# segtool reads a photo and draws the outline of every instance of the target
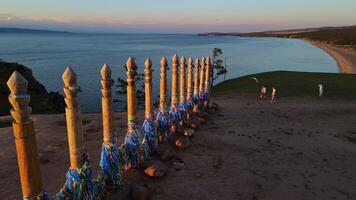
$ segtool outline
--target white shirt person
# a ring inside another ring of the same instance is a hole
[[[267,92],[267,88],[263,85],[261,88],[260,99],[266,99],[267,98],[266,94]]]
[[[319,97],[322,97],[323,95],[323,84],[320,83],[318,86],[319,88]]]
[[[276,102],[276,92],[277,92],[275,88],[273,87],[272,86],[271,100],[271,102]]]

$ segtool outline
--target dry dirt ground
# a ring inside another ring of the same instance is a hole
[[[356,199],[356,144],[351,142],[347,137],[356,137],[356,103],[350,100],[323,98],[284,98],[275,103],[257,100],[255,95],[232,95],[216,97],[213,100],[219,104],[219,111],[210,115],[208,122],[197,131],[191,139],[191,144],[187,149],[179,150],[174,158],[166,162],[169,168],[164,178],[149,178],[139,169],[125,173],[125,181],[128,187],[118,194],[109,195],[108,199],[128,199],[127,192],[130,185],[140,183],[147,186],[151,194],[151,199],[248,199],[252,200],[263,199],[286,199],[290,200],[317,199]],[[65,123],[63,115],[34,115],[39,151],[41,155],[41,165],[45,188],[52,195],[62,186],[65,180],[65,173],[69,165]],[[0,189],[1,199],[21,199],[20,189],[14,142],[11,128],[2,128],[0,144]],[[91,164],[96,172],[98,166],[101,143],[101,118],[99,114],[83,115],[87,123],[84,127],[85,135],[85,143],[91,156]],[[123,113],[116,113],[116,126],[120,131],[120,142],[122,142],[125,128],[125,118]]]

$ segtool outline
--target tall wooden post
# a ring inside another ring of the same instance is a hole
[[[200,63],[198,58],[196,58],[194,73],[194,91],[193,96],[194,104],[193,111],[194,113],[198,112],[199,95],[199,77]]]
[[[113,81],[111,78],[111,70],[108,65],[104,64],[101,69],[101,81],[102,103],[103,132],[103,142],[100,163],[100,169],[99,176],[103,181],[107,190],[115,190],[122,187],[122,181],[121,172],[122,166],[119,159],[119,153],[116,142],[116,136],[113,123],[114,121],[113,98],[112,97],[112,87]]]
[[[145,62],[145,118],[148,120],[152,120],[152,109],[153,105],[152,100],[152,73],[151,69],[152,65],[152,62],[150,58],[147,58]]]
[[[160,62],[160,96],[159,107],[159,111],[157,114],[156,120],[157,126],[157,132],[160,143],[161,142],[163,141],[164,137],[166,137],[168,132],[168,120],[167,103],[166,98],[167,100],[167,59],[163,56]]]
[[[114,129],[113,131],[113,126],[114,114],[113,107],[112,88],[111,90],[112,84],[111,73],[112,73],[110,68],[108,65],[104,64],[102,67],[101,72],[101,84],[102,90],[101,88],[102,96],[102,108],[103,128],[103,143],[110,142],[114,136],[113,135]]]
[[[143,154],[140,153],[140,144],[142,140],[142,136],[139,131],[139,128],[137,122],[137,103],[135,79],[137,67],[134,61],[134,57],[129,57],[126,64],[127,72],[127,107],[128,125],[127,134],[125,139],[125,143],[127,147],[127,151],[130,161],[126,167],[127,169],[133,167],[137,167],[138,164],[145,159]],[[146,152],[145,150],[141,152]]]
[[[167,77],[166,79],[167,73],[167,61],[165,57],[163,57],[160,62],[160,102],[159,107],[161,112],[163,112],[166,108],[167,90]]]
[[[77,80],[77,76],[71,68],[67,67],[62,76],[64,84],[64,88],[63,88],[65,96],[66,108],[65,107],[68,138],[70,159],[70,169],[75,169],[80,168],[83,164],[84,160],[83,159],[84,148],[83,139],[82,124],[79,107],[78,92]]]
[[[180,124],[180,122],[182,119],[181,112],[179,111],[178,98],[178,69],[179,63],[178,56],[175,54],[172,58],[172,81],[171,88],[172,86],[171,95],[171,105],[169,113],[170,128],[170,132],[173,133],[175,133],[179,131],[178,129]]]
[[[211,64],[211,60],[209,56],[206,59],[205,81],[205,87],[204,92],[205,90],[205,96],[204,107],[209,107],[209,96],[210,88],[209,90],[210,78]]]
[[[186,99],[185,98],[185,72],[186,60],[184,56],[181,57],[180,70],[180,85],[179,83],[180,91],[180,104],[184,104]]]
[[[203,56],[201,59],[201,66],[200,75],[199,90],[201,96],[204,93],[205,89],[205,59]]]
[[[206,59],[206,66],[205,81],[205,92],[207,92],[208,94],[209,90],[210,74],[211,70],[211,60],[209,56]]]
[[[151,71],[152,66],[152,62],[150,58],[147,58],[145,62],[145,119],[142,128],[142,130],[144,134],[144,140],[143,145],[147,144],[144,142],[147,142],[150,152],[158,152],[157,146],[158,138],[155,129],[155,123],[152,116],[153,112],[152,111],[153,107],[152,98],[152,69]]]
[[[135,81],[134,79],[136,71],[136,66],[132,57],[129,57],[126,65],[127,69],[127,106],[128,122],[134,121],[136,118],[137,107],[136,90]]]
[[[178,67],[179,65],[178,58],[177,54],[175,54],[172,59],[172,81],[171,88],[172,86],[171,97],[171,106],[174,107],[174,106],[177,107],[178,103]]]
[[[33,122],[30,117],[32,111],[29,105],[30,100],[30,96],[26,93],[28,84],[27,80],[19,73],[16,70],[11,76],[7,83],[11,93],[8,98],[10,103],[14,107],[11,110],[11,114],[13,118],[13,130],[15,141],[18,164],[21,184],[22,192],[24,199],[29,199],[39,197],[42,195],[42,181],[39,160],[38,156],[36,139],[35,134]]]
[[[189,57],[188,61],[187,74],[187,102],[190,104],[192,104],[193,99],[192,94],[193,96],[193,70],[194,64],[193,66],[193,61],[192,57]]]

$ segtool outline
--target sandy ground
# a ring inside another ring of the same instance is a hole
[[[343,47],[329,44],[305,40],[306,41],[318,47],[326,52],[335,59],[338,65],[340,73],[355,74],[356,74],[356,51],[351,49],[347,49]]]
[[[152,194],[150,199],[249,199],[253,200],[262,199],[286,199],[290,200],[313,199],[356,199],[356,144],[341,136],[346,135],[356,135],[356,108],[355,103],[349,100],[324,98],[284,98],[275,103],[257,100],[255,95],[236,95],[213,98],[220,106],[219,111],[211,115],[206,125],[196,132],[191,140],[191,144],[186,150],[180,150],[173,160],[167,161],[169,169],[165,177],[157,179],[146,177],[142,170],[132,170],[125,175],[125,182],[129,185],[139,182],[147,185]],[[64,175],[68,166],[68,153],[66,141],[66,131],[63,115],[35,115],[34,118],[41,157],[41,165],[45,188],[53,195],[65,181]],[[11,128],[2,128],[1,132],[0,149],[0,189],[1,199],[20,199],[20,189],[15,150]],[[85,143],[90,152],[93,169],[97,169],[101,142],[101,120],[100,115],[95,114],[83,116],[91,122],[85,126]],[[117,113],[116,118],[116,127],[119,127],[122,142],[125,126],[123,113]],[[107,199],[125,199],[124,191],[119,194],[112,195]],[[175,160],[178,160],[185,165],[174,165]]]

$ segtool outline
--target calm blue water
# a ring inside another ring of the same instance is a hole
[[[214,47],[222,48],[223,52],[222,58],[229,65],[227,79],[254,73],[277,70],[285,70],[319,72],[338,72],[337,63],[327,54],[318,48],[299,40],[272,38],[250,38],[228,37],[200,37],[193,35],[131,35],[117,34],[113,35],[101,34],[0,34],[0,58],[8,62],[18,62],[32,69],[35,77],[49,90],[62,92],[62,83],[61,76],[66,66],[71,66],[78,75],[79,84],[82,90],[80,94],[81,107],[83,112],[101,112],[100,69],[103,63],[107,63],[112,69],[114,79],[125,76],[124,65],[129,56],[134,56],[141,72],[143,72],[144,60],[148,57],[152,58],[154,71],[154,93],[158,94],[159,69],[159,61],[162,56],[166,56],[170,62],[172,54],[196,57],[211,55]],[[123,104],[118,104],[115,109],[122,108]]]

